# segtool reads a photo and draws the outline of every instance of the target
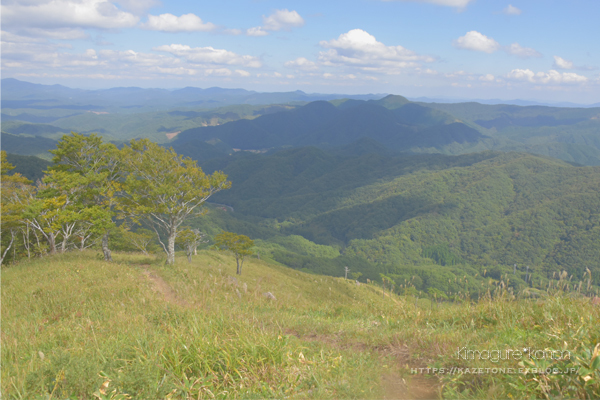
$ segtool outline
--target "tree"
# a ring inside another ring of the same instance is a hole
[[[102,235],[102,248],[105,260],[112,261],[111,253],[108,242],[109,232],[115,225],[113,219],[115,215],[115,195],[121,188],[120,152],[115,145],[103,142],[102,138],[94,134],[87,136],[73,132],[70,135],[64,135],[57,144],[57,149],[49,151],[54,155],[53,160],[54,166],[50,168],[51,171],[67,173],[78,175],[80,202],[83,207],[87,208],[88,217],[94,217],[86,223],[79,224],[77,236],[81,239],[80,248],[85,247],[86,240],[98,235]]]
[[[136,248],[141,251],[145,255],[149,255],[148,250],[149,246],[151,245],[154,238],[154,232],[150,231],[151,230],[141,228],[136,230],[135,232],[122,227],[123,228],[122,233],[125,239]]]
[[[152,227],[167,256],[167,264],[173,264],[175,255],[175,242],[179,227],[187,218],[202,214],[201,206],[212,194],[231,187],[226,175],[219,171],[207,176],[197,165],[196,161],[177,155],[173,150],[162,147],[146,139],[132,141],[122,149],[123,168],[128,175],[124,184],[124,195],[121,200],[123,213],[137,222],[144,220]],[[166,236],[166,245],[161,237],[161,233]]]
[[[26,203],[26,199],[30,198],[33,188],[28,184],[31,182],[19,174],[9,175],[7,174],[16,167],[6,161],[6,151],[0,151],[0,178],[1,182],[0,199],[1,231],[0,264],[2,264],[10,249],[16,246],[15,240],[18,232],[27,226],[23,222],[22,215]]]
[[[253,253],[250,249],[254,244],[253,240],[244,235],[240,235],[230,232],[223,232],[215,236],[215,243],[214,247],[222,251],[230,251],[235,254],[236,259],[237,269],[236,274],[241,275],[244,258],[246,255],[250,255]]]
[[[105,230],[110,221],[110,216],[101,206],[93,205],[86,205],[84,201],[86,194],[86,184],[90,178],[69,172],[52,170],[48,172],[41,183],[37,184],[35,197],[30,200],[23,211],[23,220],[44,237],[48,243],[50,253],[54,255],[57,251],[57,240],[61,239],[61,252],[65,252],[70,240],[78,229],[82,228],[88,235]]]
[[[192,255],[196,253],[197,247],[202,243],[207,243],[208,241],[205,234],[197,229],[186,228],[178,233],[177,240],[181,246],[185,248],[187,258],[190,263],[192,262]]]

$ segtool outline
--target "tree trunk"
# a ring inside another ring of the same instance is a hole
[[[104,255],[104,260],[107,261],[112,262],[111,251],[109,248],[108,242],[109,236],[109,231],[106,231],[102,238],[102,248]]]
[[[192,262],[192,258],[193,250],[194,250],[192,245],[187,245],[186,247],[186,251],[188,262],[190,263]]]
[[[0,264],[0,266],[3,262],[7,253],[10,249],[12,246],[14,242],[15,235],[13,230],[10,231],[11,235],[11,239],[9,244],[2,255],[1,254]],[[13,259],[14,261],[14,258]]]
[[[51,255],[57,254],[56,253],[56,246],[54,233],[49,233],[47,236],[47,238],[49,246],[49,251]]]
[[[237,275],[241,275],[241,267],[239,258],[240,258],[238,254],[236,252],[236,256],[237,272],[236,270]],[[243,264],[243,260],[242,258],[242,262]]]
[[[171,229],[168,239],[167,258],[167,264],[172,265],[174,264],[175,254],[175,247],[176,231],[175,229]]]
[[[61,246],[61,253],[65,253],[67,245],[68,239],[68,237],[66,236],[64,236],[63,239]]]

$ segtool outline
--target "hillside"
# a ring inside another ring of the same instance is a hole
[[[596,167],[576,167],[560,161],[519,153],[481,153],[458,156],[426,155],[388,155],[384,154],[342,155],[313,148],[288,149],[269,155],[240,154],[232,157],[207,161],[201,164],[206,171],[223,170],[234,183],[231,189],[215,195],[210,201],[231,206],[235,213],[212,211],[209,219],[198,222],[206,231],[218,226],[270,242],[280,235],[296,235],[341,252],[337,258],[316,261],[291,251],[264,248],[274,258],[291,266],[339,276],[342,267],[350,263],[367,277],[378,279],[378,273],[392,274],[398,284],[416,274],[422,279],[417,289],[425,291],[432,287],[447,292],[455,292],[457,288],[433,277],[433,273],[453,278],[466,274],[474,278],[486,269],[499,276],[513,270],[513,264],[517,264],[518,270],[512,284],[518,287],[526,284],[526,269],[531,272],[536,286],[547,285],[554,273],[566,270],[580,280],[588,267],[600,282],[600,249],[596,239],[600,233],[600,170]],[[468,290],[477,292],[477,284]]]
[[[336,147],[349,144],[361,138],[371,138],[385,146],[398,150],[408,150],[414,147],[432,147],[440,149],[452,143],[475,143],[484,138],[478,131],[460,122],[456,122],[450,115],[410,103],[400,96],[389,96],[381,100],[364,102],[354,100],[349,107],[348,101],[340,103],[338,107],[328,102],[313,102],[297,109],[259,117],[252,120],[240,120],[217,126],[196,128],[184,131],[178,137],[175,143],[182,143],[193,140],[205,141],[216,138],[234,148],[254,150],[292,146],[305,146]]]
[[[600,340],[594,324],[600,316],[600,310],[584,298],[572,298],[558,294],[537,300],[515,299],[510,293],[490,287],[490,297],[479,302],[450,303],[384,294],[378,286],[306,274],[252,258],[245,263],[243,275],[234,278],[235,262],[231,256],[202,250],[190,265],[181,257],[173,267],[163,267],[158,259],[128,254],[116,254],[114,263],[99,261],[92,252],[77,252],[27,261],[2,270],[2,394],[8,398],[142,398],[146,399],[231,398],[437,398],[516,398],[542,396],[545,387],[533,380],[537,374],[483,373],[474,378],[464,369],[519,368],[519,360],[462,359],[456,350],[466,346],[470,349],[562,349],[565,341],[575,361],[537,361],[521,357],[526,367],[576,368],[593,363],[592,349]],[[553,393],[573,397],[600,395],[598,382],[581,375],[549,375]],[[463,368],[460,374],[442,374],[438,368]],[[587,374],[598,379],[600,372],[597,368]],[[276,299],[266,298],[269,291]]]

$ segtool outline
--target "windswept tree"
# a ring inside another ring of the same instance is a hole
[[[87,136],[73,132],[69,135],[64,135],[57,144],[57,149],[50,151],[54,156],[51,171],[72,174],[79,183],[79,204],[86,209],[87,219],[82,219],[77,228],[77,235],[80,240],[79,247],[84,248],[89,240],[96,236],[102,236],[102,248],[105,260],[111,261],[112,259],[108,241],[110,229],[114,228],[114,223],[116,199],[115,195],[121,188],[122,175],[120,165],[120,153],[115,145],[103,142],[102,138],[94,134]]]
[[[218,171],[210,175],[205,174],[195,161],[178,155],[171,149],[167,149],[146,139],[132,141],[121,150],[124,171],[127,175],[124,185],[124,195],[122,199],[122,211],[136,222],[144,220],[151,226],[167,256],[167,264],[173,264],[175,259],[175,242],[179,228],[185,219],[202,214],[201,205],[213,194],[231,186],[226,175]],[[161,233],[166,237],[166,244],[162,237]]]
[[[230,232],[222,232],[214,237],[215,242],[214,247],[219,250],[224,251],[230,251],[235,255],[237,267],[236,273],[241,276],[243,263],[245,256],[253,254],[251,249],[255,243],[250,238],[244,235],[240,235]]]

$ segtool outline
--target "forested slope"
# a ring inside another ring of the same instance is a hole
[[[540,278],[550,278],[555,271],[566,270],[581,279],[587,268],[600,275],[600,181],[600,169],[596,167],[576,167],[560,161],[521,153],[502,153],[486,152],[455,157],[438,155],[388,155],[372,153],[358,156],[339,155],[312,148],[303,148],[279,152],[269,156],[248,155],[208,162],[203,166],[206,170],[223,169],[233,183],[232,189],[214,196],[214,201],[232,206],[236,213],[227,217],[231,228],[233,216],[251,218],[259,228],[250,233],[268,240],[269,236],[296,234],[315,242],[341,249],[344,257],[366,260],[369,264],[389,273],[401,274],[408,266],[425,266],[433,264],[475,266],[506,269],[516,263],[521,270],[528,264]]]

